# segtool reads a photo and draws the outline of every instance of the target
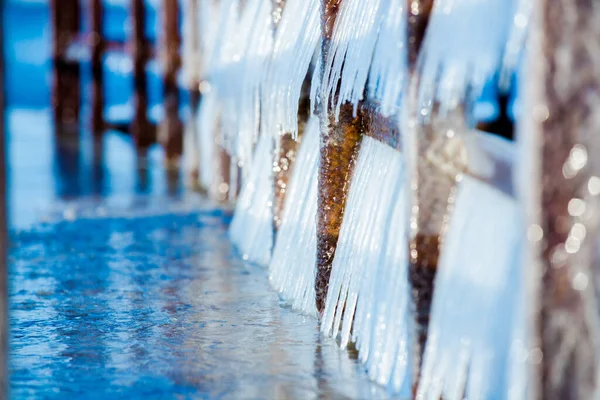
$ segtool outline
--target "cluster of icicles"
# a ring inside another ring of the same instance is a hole
[[[213,174],[214,142],[228,151],[234,164],[241,169],[242,186],[230,232],[232,240],[246,261],[268,266],[270,283],[295,310],[321,319],[321,331],[344,347],[353,342],[370,377],[396,394],[431,399],[522,399],[530,397],[528,363],[534,363],[540,352],[531,350],[526,317],[527,294],[521,269],[526,232],[521,204],[513,184],[514,145],[474,130],[457,131],[442,124],[432,124],[447,143],[459,143],[462,169],[452,172],[457,186],[452,192],[451,211],[445,221],[426,345],[418,372],[414,372],[414,322],[411,316],[411,289],[408,276],[410,255],[409,238],[415,228],[411,213],[420,206],[411,194],[419,151],[418,125],[449,116],[458,109],[465,110],[465,127],[474,119],[472,106],[491,80],[506,85],[518,64],[530,18],[531,0],[435,0],[416,65],[409,65],[409,3],[404,0],[342,0],[331,36],[330,50],[323,58],[321,24],[322,0],[186,0],[198,3],[197,13],[185,17],[198,27],[200,56],[191,64],[201,78],[202,100],[197,119],[200,179],[208,187]],[[298,106],[306,74],[311,74],[311,110],[324,107],[337,118],[342,103],[357,105],[366,98],[377,100],[382,115],[396,122],[402,134],[400,151],[365,135],[362,140],[350,184],[342,226],[334,258],[325,309],[320,316],[315,307],[315,296],[319,159],[323,125],[315,111],[307,120],[288,184],[281,227],[273,234],[273,157],[283,133],[298,139]],[[450,148],[436,149],[433,143],[428,162],[451,165],[443,157],[456,157]]]

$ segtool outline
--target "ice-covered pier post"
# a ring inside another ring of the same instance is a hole
[[[521,183],[522,195],[528,211],[528,258],[524,266],[528,283],[532,283],[527,300],[532,343],[528,358],[531,374],[529,399],[590,399],[599,397],[599,332],[598,274],[599,262],[597,246],[599,214],[600,176],[600,119],[598,113],[600,102],[600,5],[594,0],[570,1],[534,0],[532,27],[523,125],[518,137],[525,147],[527,167]]]

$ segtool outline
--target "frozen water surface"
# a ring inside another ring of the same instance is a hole
[[[252,398],[385,398],[384,390],[369,382],[361,367],[345,352],[339,350],[332,341],[320,337],[316,320],[299,315],[281,306],[277,295],[270,289],[265,269],[242,263],[227,239],[228,215],[218,210],[153,214],[145,210],[131,211],[127,218],[109,209],[96,216],[92,211],[84,218],[45,224],[13,233],[10,255],[11,335],[11,388],[13,398]]]

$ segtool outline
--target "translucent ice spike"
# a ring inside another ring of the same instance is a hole
[[[205,188],[211,187],[214,174],[215,174],[214,161],[217,135],[218,113],[218,100],[216,95],[216,91],[207,85],[204,91],[197,118],[197,132],[199,137],[197,142],[199,158],[199,175],[200,185]]]
[[[220,20],[219,7],[220,3],[214,0],[199,0],[197,20],[198,27],[200,60],[198,66],[198,74],[201,79],[205,79],[209,73],[209,70],[214,58],[215,46],[217,42],[217,37],[218,33],[223,27],[219,24]]]
[[[512,17],[512,22],[510,26],[510,31],[506,45],[503,60],[502,72],[500,78],[500,88],[508,92],[511,78],[516,71],[525,49],[525,42],[530,24],[532,7],[532,0],[514,0],[516,3]]]
[[[329,106],[330,100],[338,115],[341,104],[348,101],[356,105],[362,99],[375,46],[384,14],[389,11],[391,0],[344,0],[337,15],[331,39],[330,50],[325,61],[321,94],[321,101]],[[336,102],[335,96],[339,86],[339,95]]]
[[[273,135],[279,135],[285,133],[290,133],[295,137],[298,130],[298,108],[302,85],[310,65],[314,53],[320,38],[320,8],[321,0],[289,0],[286,5],[277,29],[273,50],[272,60],[265,76],[265,83],[262,90],[261,112],[262,118],[261,123],[265,123],[265,130]]]
[[[475,399],[502,399],[506,390],[506,367],[512,331],[512,318],[516,304],[515,290],[519,287],[520,274],[519,255],[520,232],[517,202],[487,184],[465,176],[459,186],[455,210],[441,254],[427,342],[417,396],[422,399],[437,400],[441,398],[450,400]]]
[[[340,345],[345,348],[350,341],[355,342],[361,361],[367,366],[371,377],[382,384],[391,384],[396,392],[400,389],[406,372],[407,362],[407,340],[406,317],[408,307],[407,262],[407,248],[398,245],[404,237],[404,197],[402,193],[404,178],[401,153],[369,137],[364,137],[351,186],[345,215],[334,259],[327,300],[320,329],[327,335],[340,338]],[[395,380],[391,375],[396,369]]]
[[[365,305],[365,311],[356,314],[363,315],[371,308],[371,315],[361,319],[366,323],[359,324],[360,318],[356,317],[355,330],[367,333],[356,337],[356,345],[359,351],[359,358],[365,364],[370,378],[382,385],[386,385],[394,393],[406,398],[410,397],[410,367],[412,363],[409,357],[408,318],[409,290],[407,278],[408,250],[406,246],[398,246],[406,239],[406,210],[405,179],[396,179],[396,191],[392,207],[389,211],[390,218],[382,244],[382,250],[379,255],[373,254],[374,258],[368,262],[377,265],[375,287],[372,298],[363,299],[358,306]]]
[[[383,0],[388,3],[387,10],[384,3],[382,7],[384,11],[383,19],[374,52],[368,82],[368,90],[371,97],[381,101],[381,111],[383,115],[388,116],[395,114],[405,81],[407,68],[406,45],[406,2],[393,0]]]
[[[261,265],[268,265],[270,258],[273,239],[272,218],[272,210],[269,204],[273,195],[273,188],[271,176],[272,155],[272,138],[268,136],[261,136],[256,148],[254,160],[248,179],[244,186],[237,202],[235,212],[229,231],[232,242],[243,256],[243,259]]]
[[[254,144],[256,142],[259,130],[259,106],[260,86],[270,59],[273,43],[272,0],[258,0],[255,9],[251,10],[251,29],[246,44],[245,52],[241,58],[241,66],[239,73],[240,81],[237,93],[232,93],[237,101],[237,137],[235,150],[239,160],[244,164],[250,161]]]
[[[318,183],[317,175],[319,147],[319,124],[318,117],[312,116],[308,121],[301,145],[296,159],[286,199],[282,223],[279,229],[277,239],[269,269],[270,280],[275,289],[280,292],[287,302],[295,309],[305,314],[316,315],[315,294],[316,234],[317,191]]]
[[[430,103],[434,100],[440,101],[440,110],[442,114],[448,109],[477,97],[481,92],[485,83],[500,70],[514,7],[515,0],[440,0],[435,2],[421,51],[419,63],[420,75],[420,98],[423,103]],[[467,94],[472,97],[466,100]]]

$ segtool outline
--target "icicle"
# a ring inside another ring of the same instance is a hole
[[[508,92],[511,79],[518,67],[518,65],[524,51],[527,34],[531,16],[532,0],[514,0],[516,3],[514,10],[513,17],[503,59],[502,71],[500,77],[500,89]]]
[[[319,18],[320,0],[288,0],[277,29],[271,62],[264,79],[264,84],[261,94],[261,121],[264,125],[265,132],[274,136],[290,132],[295,140],[298,130],[298,106],[303,82],[319,40]]]
[[[259,103],[260,87],[271,56],[273,45],[272,5],[270,0],[258,0],[255,9],[249,7],[247,11],[250,27],[248,37],[245,42],[244,52],[241,56],[241,65],[238,74],[239,82],[232,90],[232,96],[239,100],[236,107],[237,121],[237,126],[236,130],[237,140],[235,151],[244,167],[250,161],[254,144],[257,140],[259,131],[259,116],[260,110]],[[241,31],[241,35],[246,34]]]
[[[270,266],[270,279],[275,289],[281,293],[288,303],[301,312],[310,315],[316,315],[314,285],[316,256],[315,252],[316,244],[317,178],[319,139],[319,122],[317,117],[312,116],[308,122],[302,143],[297,156],[290,186],[286,199],[282,223],[279,231]]]
[[[186,0],[183,4],[183,43],[182,66],[185,84],[190,98],[189,103],[189,113],[185,120],[183,151],[183,165],[186,176],[186,185],[193,187],[198,187],[199,183],[199,175],[200,164],[198,142],[199,140],[197,126],[197,120],[199,108],[200,92],[199,86],[200,80],[198,65],[200,64],[200,48],[199,31],[201,28],[198,23],[199,7],[199,0]]]
[[[389,11],[391,0],[343,0],[336,16],[335,23],[326,60],[325,59],[322,87],[321,91],[322,103],[329,107],[329,99],[334,102],[336,121],[342,103],[349,102],[356,106],[362,99],[375,46],[384,14]],[[335,96],[339,89],[339,96]]]
[[[384,10],[383,17],[371,65],[368,82],[369,96],[381,101],[381,111],[384,116],[390,116],[396,114],[401,94],[405,84],[407,67],[406,24],[406,8],[404,2],[392,0],[381,0],[390,4],[387,10],[382,6]]]
[[[368,137],[364,137],[350,189],[347,206],[333,263],[326,306],[323,315],[321,329],[324,333],[334,337],[340,335],[340,345],[345,348],[350,341],[355,342],[361,361],[369,367],[370,375],[382,384],[391,383],[392,369],[396,369],[397,382],[403,383],[407,362],[407,332],[405,323],[408,306],[408,288],[406,280],[407,249],[396,242],[404,237],[404,198],[401,192],[404,180],[401,154],[388,146]],[[395,384],[395,390],[399,390],[399,384]]]
[[[199,178],[201,186],[207,190],[212,186],[213,178],[217,172],[214,163],[215,153],[217,144],[216,143],[218,119],[218,107],[216,93],[205,81],[203,95],[198,114],[197,125],[197,131],[199,136],[198,145],[198,150],[200,162],[200,174]]]
[[[440,0],[435,2],[419,59],[420,83],[420,99],[422,104],[439,101],[441,114],[459,104],[470,103],[479,96],[485,83],[500,70],[514,7],[515,0]]]
[[[273,238],[272,221],[272,214],[270,203],[272,197],[271,172],[271,136],[262,135],[256,148],[255,155],[248,181],[245,184],[236,205],[234,217],[231,223],[229,233],[232,242],[245,260],[262,265],[267,265],[270,261]]]
[[[600,312],[597,292],[600,285],[598,279],[599,254],[597,245],[600,220],[600,161],[597,156],[600,152],[600,118],[598,111],[600,98],[600,5],[594,0],[571,2],[534,0],[532,12],[532,26],[527,58],[525,104],[522,121],[518,128],[518,142],[521,148],[520,194],[527,213],[527,245],[524,263],[528,355],[526,361],[530,379],[527,398],[560,399],[596,399],[600,396],[599,365]]]
[[[511,333],[511,322],[515,307],[515,291],[519,286],[519,272],[518,253],[521,236],[519,231],[517,202],[487,184],[465,175],[459,186],[455,209],[441,254],[439,269],[436,279],[436,287],[422,372],[417,397],[425,399],[437,399],[442,398],[452,400],[502,398],[506,388],[506,365]]]

